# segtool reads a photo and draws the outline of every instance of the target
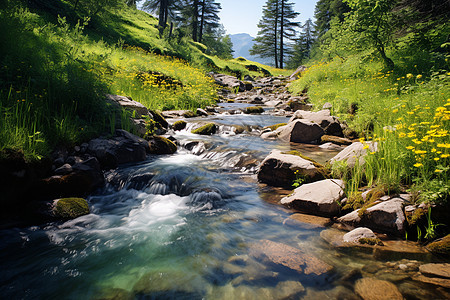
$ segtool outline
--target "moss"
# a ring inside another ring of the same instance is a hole
[[[406,216],[408,224],[409,226],[415,225],[426,216],[427,212],[428,211],[421,208],[417,208],[414,212],[413,214],[409,215]]]
[[[443,238],[435,241],[427,245],[426,248],[431,252],[435,254],[445,255],[446,256],[450,256],[450,235],[448,235]]]
[[[317,169],[322,177],[325,178],[329,178],[331,173],[330,169],[328,165],[323,165],[319,163],[313,159],[307,156],[306,156],[295,150],[290,150],[292,151],[284,152],[282,153],[285,154],[298,156],[313,163],[313,164]]]
[[[269,128],[273,131],[274,131],[280,127],[285,126],[288,124],[286,123],[281,123],[277,124],[269,126],[263,127],[265,128]]]
[[[245,127],[240,125],[234,125],[233,127],[235,128],[235,132],[236,134],[240,134],[244,132],[245,131]]]
[[[150,152],[152,154],[172,154],[176,152],[177,151],[177,147],[175,143],[168,139],[164,137],[158,136],[154,136],[152,140],[149,142]]]
[[[321,138],[321,142],[324,143],[330,142],[339,145],[348,145],[352,144],[352,141],[348,139],[335,136],[327,135],[323,135]]]
[[[343,208],[343,210],[351,209],[355,210],[360,208],[363,206],[364,202],[364,200],[362,196],[362,192],[355,192],[357,193],[353,193],[349,196],[347,201]]]
[[[168,123],[163,116],[160,111],[154,110],[149,110],[149,111],[153,117],[153,119],[156,123],[158,128],[166,128],[168,127]]]
[[[56,204],[53,210],[54,215],[59,218],[66,219],[73,219],[83,215],[89,214],[89,208],[88,204],[86,200],[82,198],[63,198],[56,201]]]
[[[216,133],[217,128],[215,124],[213,123],[209,123],[197,129],[190,131],[195,134],[206,135],[211,135]]]
[[[187,111],[182,115],[186,118],[192,118],[197,116],[197,115],[195,112],[191,111]]]
[[[384,245],[380,239],[376,238],[362,238],[357,241],[361,244],[374,245],[382,246]]]
[[[228,98],[227,103],[235,103],[235,100],[233,99],[229,99]]]
[[[365,214],[367,209],[375,205],[375,202],[385,195],[385,190],[379,187],[376,187],[374,188],[368,192],[366,199],[363,206],[360,209],[358,213],[359,217],[362,218],[364,214]]]
[[[246,114],[260,114],[264,112],[264,109],[261,107],[257,106],[253,106],[251,107],[247,107],[245,111]]]
[[[177,121],[172,125],[172,127],[173,129],[177,131],[185,129],[187,124],[185,121],[181,120]]]

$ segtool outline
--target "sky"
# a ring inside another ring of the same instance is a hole
[[[221,3],[222,9],[219,15],[221,22],[224,26],[228,34],[247,33],[256,38],[258,30],[257,25],[262,16],[262,10],[267,0],[217,0],[217,2]],[[297,20],[303,23],[309,18],[313,19],[315,5],[318,0],[292,0],[288,2],[294,3],[294,11],[301,13]]]

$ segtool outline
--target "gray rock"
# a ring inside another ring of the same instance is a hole
[[[108,102],[109,102],[124,108],[130,111],[135,111],[136,117],[139,118],[142,116],[146,116],[150,115],[148,110],[145,106],[138,102],[134,101],[129,97],[107,94],[106,97]]]
[[[301,72],[305,71],[308,68],[305,66],[300,66],[289,76],[289,80],[294,80],[300,77],[301,76]]]
[[[63,165],[55,170],[54,173],[57,175],[65,175],[70,173],[74,170],[72,170],[72,166],[69,164],[67,163]]]
[[[237,91],[242,92],[246,91],[246,87],[244,83],[235,77],[233,76],[222,74],[212,74],[212,76],[216,83],[224,87],[227,87]]]
[[[339,151],[343,149],[343,147],[339,145],[334,144],[330,142],[328,143],[326,143],[319,146],[319,148],[329,150],[334,150]]]
[[[338,161],[346,161],[347,166],[351,168],[355,166],[357,161],[362,166],[365,162],[365,157],[369,152],[374,152],[378,151],[378,143],[366,142],[366,145],[360,142],[355,142],[347,147],[330,160],[331,165],[332,164]]]
[[[273,150],[262,162],[257,174],[259,181],[274,186],[278,186],[291,187],[294,179],[296,178],[295,172],[298,171],[299,173],[307,178],[313,178],[319,175],[319,172],[312,162],[295,155],[285,154],[278,150]]]
[[[405,227],[405,216],[403,210],[404,200],[399,198],[394,198],[388,201],[384,201],[366,209],[362,216],[359,216],[359,210],[354,211],[337,219],[339,222],[355,226],[366,226],[370,228],[399,235],[404,233]]]
[[[324,133],[328,135],[343,136],[341,125],[339,121],[336,117],[330,115],[330,110],[322,110],[317,112],[313,112],[302,110],[297,110],[288,122],[293,122],[296,120],[301,119],[308,120],[317,124],[324,130]]]
[[[146,155],[149,151],[149,146],[147,141],[136,136],[124,130],[116,130],[115,136],[111,139],[100,138],[94,139],[89,142],[88,152],[96,157],[99,161],[103,168],[107,169],[116,167],[120,164],[142,161],[146,159]]]
[[[323,105],[322,109],[326,110],[325,109],[331,110],[330,109],[332,108],[332,104],[328,102],[327,102]]]
[[[317,124],[307,120],[295,120],[295,121],[288,123],[288,125],[279,128],[275,131],[280,139],[291,142],[302,143],[310,143],[320,141],[321,136],[324,135],[324,130]]]
[[[198,116],[208,116],[208,114],[204,109],[198,108],[197,108],[196,112]]]
[[[358,243],[361,238],[369,238],[373,239],[377,238],[376,236],[371,229],[364,227],[359,227],[345,234],[343,237],[344,242],[357,243]]]
[[[281,199],[281,204],[296,208],[296,209],[317,215],[334,216],[338,214],[340,210],[340,208],[337,202],[344,197],[344,183],[342,180],[334,179],[328,179],[320,181],[302,185],[294,190],[294,193]]]

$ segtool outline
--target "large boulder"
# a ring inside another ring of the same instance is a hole
[[[338,203],[344,196],[344,188],[345,184],[342,180],[334,179],[327,179],[320,181],[302,185],[294,190],[294,193],[281,199],[281,203],[290,207],[316,215],[333,216],[339,214],[340,208]]]
[[[324,135],[324,130],[317,124],[307,120],[296,120],[289,123],[285,126],[278,128],[275,132],[279,138],[285,141],[300,143],[311,143],[320,141],[320,137]]]
[[[301,250],[288,245],[268,240],[260,240],[250,246],[249,255],[269,263],[281,265],[306,275],[311,274],[318,276],[326,273],[332,270],[332,266],[331,266],[317,258],[302,251]]]
[[[285,154],[278,150],[273,150],[263,161],[261,164],[257,174],[259,181],[266,183],[272,186],[291,187],[294,180],[297,174],[310,179],[320,176],[320,173],[314,163],[297,155]]]
[[[373,231],[371,229],[364,227],[359,227],[345,234],[343,237],[344,242],[355,243],[359,243],[361,239],[375,239],[377,238]]]
[[[441,255],[445,256],[450,257],[450,235],[448,235],[427,245],[427,249],[431,252],[435,254]]]
[[[107,101],[115,105],[117,105],[132,112],[135,112],[135,117],[137,118],[141,118],[141,116],[146,116],[150,115],[148,110],[145,106],[140,103],[133,100],[129,97],[124,96],[107,94],[106,97]]]
[[[363,143],[359,142],[355,142],[345,148],[334,157],[330,160],[331,164],[340,161],[346,161],[347,166],[351,168],[355,166],[357,161],[362,166],[365,162],[365,158],[369,151],[374,152],[378,151],[378,144],[370,142]]]
[[[150,150],[148,151],[152,154],[158,154],[156,155],[163,154],[172,154],[176,152],[177,151],[177,147],[175,143],[168,139],[164,137],[158,136],[154,136],[149,140],[149,144]]]
[[[386,300],[384,299],[396,300],[396,299],[400,300],[404,299],[402,295],[395,285],[390,282],[366,277],[368,278],[363,278],[358,280],[355,285],[355,292],[364,300]]]
[[[384,201],[377,204],[362,211],[359,209],[352,212],[337,219],[339,222],[353,226],[364,226],[381,231],[400,235],[404,233],[405,229],[405,221],[406,219],[403,210],[404,200],[400,198],[394,198],[387,201]]]
[[[323,110],[316,112],[307,111],[303,110],[297,110],[291,118],[289,122],[293,122],[300,119],[309,121],[317,124],[323,129],[325,134],[330,135],[339,136],[343,136],[342,128],[338,118],[331,115],[329,110]]]
[[[116,130],[115,136],[111,139],[101,138],[97,138],[90,141],[87,151],[98,159],[102,167],[106,169],[116,168],[120,164],[142,161],[146,159],[146,155],[150,149],[147,141],[132,134],[124,130]]]

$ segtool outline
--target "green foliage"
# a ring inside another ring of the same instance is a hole
[[[295,179],[293,180],[292,187],[296,188],[300,186],[307,181],[307,179],[305,175],[301,174],[299,170],[297,170],[293,173],[295,174]]]

